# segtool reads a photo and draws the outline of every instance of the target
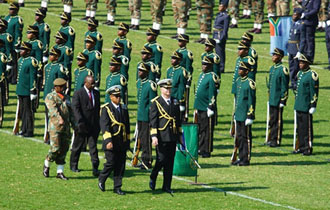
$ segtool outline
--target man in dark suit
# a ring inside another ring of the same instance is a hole
[[[97,140],[100,130],[99,120],[100,104],[100,95],[98,91],[94,89],[95,83],[93,76],[89,75],[85,77],[83,88],[81,88],[74,93],[72,101],[72,106],[77,127],[75,133],[74,141],[72,145],[72,150],[70,160],[70,169],[74,172],[79,172],[78,165],[80,155],[84,142],[87,140],[93,168],[93,175],[98,177],[99,173],[98,169],[99,163],[98,153],[97,146]]]
[[[124,174],[126,161],[126,152],[129,147],[130,133],[130,128],[128,111],[125,105],[120,104],[121,97],[121,86],[119,85],[112,86],[106,91],[110,96],[111,101],[102,106],[101,109],[100,123],[101,129],[103,136],[104,141],[102,147],[104,151],[106,160],[104,167],[99,176],[99,181],[98,186],[101,191],[105,191],[105,182],[113,170],[114,172],[113,178],[114,182],[114,188],[113,192],[119,195],[126,195],[121,189],[122,183],[122,179]]]
[[[171,185],[175,153],[176,149],[176,145],[179,141],[182,142],[182,134],[180,112],[180,104],[178,100],[171,97],[172,79],[164,79],[158,82],[161,92],[161,96],[156,97],[151,101],[152,103],[150,107],[149,117],[150,119],[150,134],[152,138],[152,145],[156,147],[156,163],[151,173],[150,178],[149,187],[153,190],[155,190],[156,181],[159,171],[164,168],[163,172],[164,176],[162,191],[172,194]]]

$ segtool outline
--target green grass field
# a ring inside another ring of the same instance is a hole
[[[273,209],[278,208],[301,209],[329,209],[330,187],[330,153],[329,132],[330,84],[329,71],[323,69],[327,63],[324,33],[317,33],[315,63],[312,67],[320,76],[320,87],[318,107],[314,117],[314,154],[310,156],[292,155],[293,123],[293,114],[294,94],[290,92],[287,106],[284,111],[284,128],[281,148],[271,148],[264,146],[267,92],[265,78],[272,63],[269,53],[269,32],[268,25],[264,24],[263,34],[254,36],[253,46],[259,54],[259,61],[257,79],[257,96],[256,119],[253,125],[253,143],[251,167],[234,167],[229,164],[234,141],[229,135],[233,96],[230,94],[232,77],[236,56],[236,48],[242,34],[253,26],[253,19],[239,22],[239,28],[230,30],[227,45],[226,73],[222,75],[220,94],[218,98],[219,110],[218,124],[215,131],[214,150],[210,159],[198,159],[202,169],[198,171],[198,182],[204,185],[190,185],[195,177],[174,177],[172,187],[175,192],[173,197],[161,191],[162,178],[160,174],[154,193],[148,187],[150,172],[138,170],[127,165],[122,189],[127,192],[127,196],[118,196],[112,193],[112,179],[108,180],[106,184],[107,191],[103,193],[97,188],[97,180],[92,175],[90,159],[88,154],[82,154],[79,166],[82,172],[74,173],[69,170],[68,163],[65,167],[65,174],[69,177],[69,181],[62,181],[55,178],[56,174],[55,164],[51,169],[51,176],[48,180],[42,176],[43,161],[49,146],[42,143],[44,123],[44,109],[41,105],[35,116],[35,137],[25,139],[11,134],[15,116],[16,104],[15,87],[11,86],[9,106],[5,107],[5,117],[3,127],[0,131],[0,209],[198,209]],[[131,122],[131,132],[134,132],[136,113],[135,71],[137,63],[140,59],[140,50],[146,41],[145,32],[146,28],[152,25],[148,1],[144,0],[142,10],[141,31],[129,31],[128,37],[133,43],[132,60],[130,64],[129,107]],[[158,41],[164,48],[163,67],[162,75],[165,75],[166,68],[170,66],[170,55],[178,47],[176,41],[168,38],[176,33],[170,2],[168,2],[163,26]],[[104,102],[104,88],[111,52],[112,40],[116,37],[117,27],[100,25],[99,29],[104,38],[101,91]],[[86,23],[79,20],[85,15],[84,1],[74,1],[72,26],[76,29],[76,46],[75,55],[83,49],[83,36],[87,28]],[[51,0],[46,20],[51,27],[52,33],[51,46],[55,45],[53,35],[60,26],[59,15],[64,8],[59,0]],[[20,12],[25,24],[23,41],[26,40],[25,31],[27,25],[34,24],[34,10],[40,6],[40,1],[28,0]],[[187,47],[195,54],[193,80],[195,83],[201,70],[200,59],[204,46],[191,42]],[[130,19],[127,1],[118,0],[116,23],[123,22],[130,23]],[[196,19],[196,11],[193,11],[189,23],[188,33],[193,41],[200,36]],[[106,20],[106,9],[103,1],[98,4],[97,18],[102,22]],[[0,15],[7,15],[8,5],[0,3]],[[190,105],[192,108],[194,98],[190,98]],[[101,148],[101,136],[97,147]],[[77,66],[74,60],[73,69]],[[287,56],[284,62],[287,66]],[[69,162],[69,152],[66,160]]]

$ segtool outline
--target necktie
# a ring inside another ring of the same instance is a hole
[[[118,112],[121,113],[120,110],[120,106],[118,106],[117,109]]]
[[[93,106],[93,103],[92,94],[90,90],[89,93],[89,99]]]
[[[169,106],[171,103],[171,102],[168,98],[167,103]]]

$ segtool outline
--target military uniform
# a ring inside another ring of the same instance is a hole
[[[139,28],[141,16],[141,12],[142,0],[129,0],[129,7],[131,19],[131,23],[130,28],[134,30],[138,30]]]
[[[127,57],[130,61],[131,59],[132,44],[131,41],[125,36],[119,36],[113,41],[115,42],[119,42],[123,44],[123,55]],[[120,22],[118,29],[119,30],[124,30],[129,31],[129,26],[127,24],[121,23]]]
[[[193,53],[185,47],[181,48],[180,48],[176,50],[177,52],[181,53],[183,57],[182,58],[181,63],[180,61],[180,66],[185,68],[190,76],[194,75],[193,74]]]
[[[208,37],[211,33],[212,28],[213,10],[214,4],[214,0],[198,0],[196,1],[197,13],[197,20],[198,24],[200,27],[201,38],[208,38]]]
[[[329,1],[327,0],[321,0],[320,9],[318,13],[318,25],[317,29],[318,31],[322,31],[323,32],[326,26],[326,21],[328,17],[326,16],[328,16],[327,12],[328,14],[327,8],[328,10]]]
[[[235,68],[233,76],[232,85],[232,91],[233,95],[236,88],[236,81],[238,77],[239,79],[239,75],[238,73],[240,62],[248,62],[251,66],[251,68],[248,74],[248,78],[252,79],[254,81],[256,77],[257,69],[255,69],[255,61],[252,57],[248,56],[242,58],[240,57],[239,56],[236,60]]]
[[[115,73],[110,73],[106,78],[106,89],[108,89],[113,86],[115,85],[119,85],[122,87],[121,90],[121,98],[123,101],[124,103],[125,98],[125,94],[127,90],[127,80],[124,75],[123,75],[119,72],[113,72]],[[110,103],[110,99],[108,94],[105,94],[105,103]]]
[[[105,2],[107,10],[107,21],[109,21],[109,25],[114,25],[116,13],[117,1],[118,0],[105,0]]]
[[[67,68],[70,74],[70,78],[71,76],[71,70],[73,57],[73,53],[72,49],[68,47],[63,44],[57,45],[58,44],[54,45],[54,48],[59,49],[61,52],[61,54],[58,60],[58,62],[62,64],[65,68]]]
[[[188,76],[188,73],[185,68],[180,66],[181,65],[177,65],[175,66],[169,67],[167,70],[167,78],[172,80],[171,97],[172,97],[177,100],[180,104],[180,106],[185,106],[185,93]]]
[[[88,61],[86,64],[86,68],[92,70],[94,76],[95,84],[95,85],[98,89],[100,86],[101,76],[101,72],[102,56],[100,52],[96,50],[92,50],[84,49],[83,53],[87,55],[88,55]]]
[[[215,40],[210,38],[206,38],[205,41],[205,45],[207,45],[213,47],[213,49],[211,51],[202,53],[201,58],[201,60],[203,60],[205,56],[206,57],[212,58],[213,62],[213,66],[212,71],[215,73],[220,77],[220,57],[216,54],[218,53],[213,52],[213,50],[216,44]]]
[[[130,124],[128,111],[126,106],[119,104],[117,105],[112,102],[103,105],[101,108],[100,125],[103,136],[103,142],[102,147],[104,151],[106,160],[104,167],[99,176],[99,186],[102,191],[105,191],[105,182],[113,170],[114,172],[113,178],[114,182],[114,192],[121,195],[125,194],[121,191],[122,179],[124,175],[126,160],[126,152],[129,148],[130,136]],[[107,94],[120,94],[120,86],[114,86],[107,90]],[[107,145],[112,142],[112,148],[108,150]]]
[[[252,4],[255,12],[254,13],[255,18],[254,23],[253,29],[251,30],[248,31],[253,33],[260,34],[262,31],[262,27],[264,16],[264,0],[252,0]]]
[[[152,16],[153,25],[153,29],[158,30],[162,29],[161,28],[161,24],[163,23],[163,8],[164,8],[166,4],[166,0],[149,0],[150,4],[151,18]]]
[[[97,41],[96,42],[95,46],[95,50],[98,50],[101,54],[102,52],[103,42],[103,38],[101,33],[96,30],[96,27],[95,30],[91,31],[87,31],[85,34],[85,39],[88,35],[94,37],[95,37]],[[98,25],[98,21],[92,18],[89,18],[87,23],[89,24],[87,25],[91,25],[97,27]],[[86,48],[85,44],[84,43],[84,48]]]
[[[6,102],[6,81],[5,83],[6,77],[6,71],[7,57],[4,53],[0,52],[0,127],[1,129],[3,120],[4,112],[4,106]]]
[[[75,32],[74,28],[69,25],[69,23],[68,24],[60,27],[59,32],[66,34],[67,38],[65,45],[74,51],[75,37]],[[67,13],[62,13],[61,15],[61,19],[64,19],[68,21],[69,22],[71,21],[71,15]]]
[[[191,4],[191,0],[172,0],[172,2],[173,16],[176,23],[177,30],[177,34],[184,34],[186,33],[186,29],[188,25],[188,10],[190,9],[189,6]]]
[[[41,41],[37,38],[38,36],[38,30],[39,30],[37,26],[28,26],[27,31],[27,33],[34,33],[36,36],[36,38],[33,38],[28,41],[32,45],[32,49],[30,55],[35,58],[38,62],[39,66],[40,65],[42,64],[43,56],[43,45]]]
[[[95,12],[96,14],[98,0],[85,0],[86,6],[86,17],[93,17],[91,18],[95,17]]]
[[[75,78],[75,84],[74,91],[75,91],[83,87],[84,85],[84,81],[86,76],[91,75],[94,77],[93,71],[89,69],[85,66],[81,67],[79,67],[74,70]]]
[[[43,46],[43,54],[46,58],[43,61],[43,63],[47,63],[46,60],[46,59],[48,56],[49,47],[50,37],[51,30],[49,25],[42,20],[42,21],[33,23],[33,26],[37,26],[39,29],[39,34],[38,38],[41,42]],[[45,17],[46,15],[46,11],[41,9],[37,9],[36,13],[34,14]]]
[[[150,59],[146,59],[141,61],[137,64],[136,79],[137,81],[138,79],[138,68],[141,63],[146,64],[150,66],[150,70],[149,72],[148,79],[153,81],[156,82],[160,77],[160,73],[161,73],[158,65],[157,65]],[[152,54],[152,48],[144,46],[142,50],[141,49],[141,54]]]
[[[267,140],[271,146],[280,146],[282,137],[283,123],[283,108],[286,104],[288,97],[289,73],[288,69],[280,62],[275,64],[270,68],[269,77],[269,83],[267,84],[269,93],[269,110],[270,116],[269,125],[270,131],[269,129],[270,134]],[[276,52],[276,48],[274,52]]]
[[[148,43],[147,43],[143,46],[147,46],[151,48],[152,50],[152,56],[150,60],[152,62],[158,67],[158,72],[159,74],[157,78],[159,79],[161,76],[161,72],[162,62],[163,52],[161,44],[160,46],[155,40],[154,42]]]

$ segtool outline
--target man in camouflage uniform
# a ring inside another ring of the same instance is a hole
[[[149,112],[150,108],[151,100],[157,96],[157,84],[153,81],[148,78],[150,70],[150,65],[141,62],[138,66],[138,72],[139,78],[136,83],[137,91],[137,101],[138,105],[137,112],[137,123],[138,135],[136,144],[142,152],[141,157],[143,162],[148,168],[152,168],[152,153],[150,133],[149,116]],[[140,166],[141,169],[146,169],[142,163]]]
[[[299,59],[299,64],[300,70],[297,76],[298,77],[297,90],[295,98],[295,102],[294,109],[296,113],[298,142],[296,144],[296,149],[293,153],[295,154],[300,153],[303,155],[312,155],[313,149],[313,114],[315,113],[317,104],[319,88],[319,80],[318,75],[315,71],[311,70],[309,65],[312,64],[311,59],[302,54]]]
[[[163,22],[163,8],[164,8],[166,4],[166,0],[149,0],[150,4],[151,15],[153,23],[152,29],[160,31],[161,30],[161,26]]]
[[[117,0],[105,0],[106,7],[107,11],[107,21],[102,24],[111,25],[115,25],[116,8],[117,6]]]
[[[48,62],[48,53],[49,49],[50,35],[51,31],[49,25],[43,21],[46,16],[46,11],[43,9],[37,9],[35,13],[35,18],[36,22],[32,25],[35,26],[37,26],[39,29],[39,33],[38,38],[41,42],[43,45],[43,56],[42,63],[44,64]]]
[[[4,112],[4,107],[6,100],[6,72],[7,56],[2,52],[1,52],[4,47],[5,49],[5,43],[1,38],[0,41],[0,127],[1,129],[3,120]]]
[[[147,46],[151,48],[152,50],[152,57],[149,59],[156,64],[159,70],[159,77],[155,80],[158,81],[161,75],[162,60],[163,54],[162,46],[159,44],[158,44],[156,40],[158,35],[159,35],[159,30],[148,28],[146,33],[147,37],[147,41],[149,41],[143,46]]]
[[[229,27],[232,28],[237,28],[238,26],[238,20],[241,19],[250,19],[251,17],[252,4],[252,0],[229,0],[229,12],[231,19],[231,23]],[[239,15],[239,6],[242,1],[243,9],[243,14],[240,18]],[[222,1],[220,1],[226,4],[227,3],[228,5],[228,1],[226,0]]]
[[[288,0],[267,0],[267,4],[268,18],[276,15],[277,16],[288,16],[290,12],[290,1]],[[276,9],[276,14],[275,12]]]
[[[64,12],[72,14],[71,13],[73,5],[73,0],[62,0]]]
[[[137,65],[137,69],[136,80],[138,80],[139,76],[138,78],[139,67],[141,63],[142,63],[146,64],[150,66],[150,70],[148,75],[148,79],[154,81],[155,83],[156,79],[156,78],[160,78],[160,74],[158,66],[153,62],[151,60],[153,52],[152,53],[152,48],[148,47],[149,46],[144,46],[142,50],[141,51],[141,55],[142,61],[140,61]]]
[[[72,28],[69,24],[71,21],[71,15],[72,14],[63,12],[60,17],[61,17],[61,28],[60,26],[59,32],[60,32],[64,33],[67,37],[67,40],[65,44],[64,45],[72,49],[72,52],[74,52],[75,36],[76,35],[75,32],[74,28]]]
[[[25,137],[33,137],[34,123],[32,105],[33,101],[37,98],[36,85],[38,62],[34,57],[30,56],[30,53],[32,49],[32,45],[27,42],[22,42],[20,49],[20,58],[18,61],[18,79],[16,89],[16,93],[18,97],[16,116],[13,133],[21,135]],[[22,129],[18,134],[19,126],[19,121],[22,120]]]
[[[200,30],[201,36],[200,34],[200,39],[195,42],[202,43],[203,43],[203,41],[211,35],[212,25],[213,14],[214,0],[198,0],[196,1],[197,13],[197,20],[199,27],[200,25]]]
[[[113,41],[117,41],[122,43],[124,47],[123,48],[123,55],[127,57],[130,61],[131,59],[132,44],[131,42],[126,36],[129,31],[129,26],[126,24],[121,22],[119,25],[117,35],[119,36]]]
[[[74,91],[78,90],[83,87],[85,78],[87,75],[91,75],[94,76],[93,73],[93,71],[87,68],[86,65],[89,59],[88,55],[84,53],[79,52],[77,56],[77,61],[78,69],[77,67],[74,71],[75,79],[75,84]]]
[[[190,5],[190,1],[192,0],[172,0],[173,17],[176,22],[177,30],[177,35],[180,34],[186,34],[186,29],[188,25],[188,12],[189,8],[187,7]]]
[[[63,174],[64,168],[66,155],[68,150],[69,150],[71,137],[70,132],[70,124],[73,129],[75,128],[75,124],[69,96],[64,93],[65,88],[67,81],[61,78],[57,78],[54,82],[54,91],[48,94],[45,100],[46,105],[48,110],[48,115],[49,119],[48,128],[50,136],[50,148],[45,160],[44,161],[43,174],[46,178],[49,177],[49,172],[51,163],[55,161],[57,165],[57,174],[56,178],[64,180],[69,179]]]
[[[44,84],[43,82],[44,88],[44,92],[43,99],[45,100],[47,95],[53,90],[53,83],[55,79],[60,78],[67,79],[68,75],[68,71],[62,64],[58,62],[58,60],[61,54],[60,50],[53,47],[50,51],[49,56],[49,63],[45,65],[44,70]],[[45,107],[45,123],[44,142],[48,143],[49,138],[48,127],[48,112],[46,104]]]
[[[96,13],[98,0],[85,0],[86,6],[86,10],[85,17],[80,20],[88,20],[90,18],[95,18],[95,15]]]
[[[128,81],[129,77],[128,71],[129,69],[129,62],[130,60],[124,55],[123,54],[124,48],[124,44],[118,41],[114,41],[113,44],[112,48],[113,52],[113,56],[111,57],[120,58],[122,62],[121,61],[120,73],[125,76],[125,77]]]
[[[127,80],[124,75],[122,75],[120,71],[122,63],[122,62],[121,58],[111,57],[110,66],[110,72],[106,79],[106,89],[108,89],[113,86],[115,85],[119,85],[122,87],[120,91],[121,95],[121,99],[124,104],[127,104],[127,98],[125,97],[127,92]],[[105,95],[105,103],[110,103],[110,100],[109,95],[107,92]]]
[[[219,87],[219,78],[213,71],[214,58],[208,56],[204,56],[202,62],[202,72],[199,76],[195,93],[194,110],[195,108],[194,115],[195,121],[199,126],[199,146],[198,153],[204,158],[209,158],[213,149],[213,135],[215,122],[216,100],[217,90]]]
[[[9,71],[8,79],[11,84],[16,84],[17,82],[17,62],[19,54],[19,50],[20,44],[22,40],[22,31],[24,26],[23,21],[23,19],[19,16],[18,15],[19,7],[17,3],[11,3],[9,7],[9,15],[8,15],[4,18],[8,23],[7,31],[5,31],[11,35],[13,39],[12,44],[12,50],[13,48],[12,55],[12,60],[11,65],[8,65],[7,67]]]
[[[319,31],[324,32],[326,27],[326,22],[328,18],[328,15],[329,11],[327,11],[329,3],[329,0],[321,0],[320,10],[319,11],[318,16],[319,20],[317,29],[315,30]]]
[[[93,18],[89,18],[87,21],[88,25],[88,30],[85,34],[85,38],[89,35],[96,38],[95,50],[97,50],[101,53],[102,53],[103,41],[102,34],[97,31],[98,24],[98,20],[97,20]],[[85,45],[84,47],[86,47]]]
[[[85,39],[86,47],[83,52],[84,54],[88,55],[88,61],[86,64],[86,68],[92,70],[93,72],[95,83],[95,88],[99,89],[100,85],[101,78],[101,69],[102,59],[102,55],[99,51],[95,50],[96,38],[88,35]]]
[[[255,18],[254,23],[253,29],[249,30],[249,32],[254,32],[252,33],[258,34],[262,33],[262,27],[264,16],[264,0],[252,0],[252,4],[255,12],[254,13]]]
[[[216,76],[220,77],[221,72],[220,71],[220,57],[214,52],[215,44],[216,46],[216,41],[214,39],[210,38],[206,38],[204,42],[205,46],[205,52],[201,55],[201,59],[202,61],[204,57],[208,57],[214,60],[213,61],[212,63],[213,65],[212,71],[218,75]]]
[[[139,30],[140,21],[141,17],[141,12],[142,0],[129,0],[129,8],[131,15],[131,21],[130,28],[133,30]]]
[[[268,88],[269,98],[267,106],[268,106],[270,116],[269,121],[268,127],[270,127],[267,141],[267,145],[271,147],[275,147],[280,146],[282,137],[283,123],[283,109],[286,104],[288,97],[289,74],[289,70],[282,64],[282,59],[284,56],[284,51],[280,49],[275,48],[273,53],[272,60],[275,64],[270,68],[269,75],[269,81],[267,85]]]

